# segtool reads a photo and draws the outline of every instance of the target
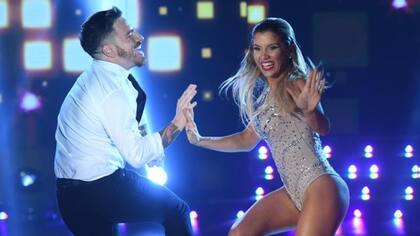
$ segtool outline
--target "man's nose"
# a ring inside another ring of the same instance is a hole
[[[134,32],[134,36],[133,38],[136,43],[140,43],[144,41],[144,37],[140,34],[136,32]]]

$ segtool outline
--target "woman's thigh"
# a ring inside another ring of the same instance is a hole
[[[284,187],[272,192],[265,196],[253,205],[245,214],[242,218],[233,225],[229,235],[245,235],[249,236],[254,235],[261,235],[273,232],[286,230],[286,229],[295,227],[298,221],[300,213],[294,205]]]
[[[330,235],[334,235],[337,229],[344,217],[347,211],[349,203],[349,191],[344,181],[340,177],[331,175],[323,175],[314,181],[308,188],[306,192],[303,207],[296,231],[296,235],[314,236],[318,235],[323,236]]]

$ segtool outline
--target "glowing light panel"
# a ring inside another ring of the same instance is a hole
[[[213,19],[214,17],[214,3],[210,1],[201,1],[197,2],[197,18],[200,19]]]
[[[46,70],[51,69],[52,65],[52,47],[50,42],[49,41],[45,41],[39,40],[41,41],[28,41],[24,43],[24,63],[25,69],[30,70]]]
[[[92,59],[82,48],[80,44],[80,42],[78,38],[66,38],[63,42],[63,53],[64,71],[73,73],[77,72],[81,72],[88,68],[92,61]]]
[[[168,8],[165,6],[160,6],[159,9],[159,15],[167,15],[168,13]]]
[[[247,2],[240,2],[240,16],[243,18],[247,17]]]
[[[9,18],[8,20],[9,15],[8,8],[8,4],[6,0],[0,0],[0,29],[8,27],[9,23]]]
[[[255,24],[259,22],[265,18],[265,6],[263,5],[249,5],[248,7],[247,22],[250,24]]]
[[[149,61],[148,66],[151,71],[162,72],[166,72],[177,71],[181,69],[182,54],[181,45],[181,41],[180,37],[167,35],[168,36],[153,36],[148,39],[148,45],[147,49],[148,61]]]
[[[205,59],[208,59],[212,57],[212,52],[211,48],[202,48],[201,53],[201,57]]]
[[[51,27],[52,17],[52,11],[51,2],[48,0],[22,0],[22,24],[24,28],[47,28]]]
[[[408,6],[408,4],[406,0],[393,0],[392,5],[395,9],[399,9],[404,8]]]

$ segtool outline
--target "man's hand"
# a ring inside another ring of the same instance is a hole
[[[180,130],[182,130],[185,126],[187,121],[183,113],[183,110],[188,109],[192,109],[196,106],[196,102],[191,103],[191,101],[197,93],[196,88],[197,86],[193,84],[190,84],[178,100],[176,109],[176,113],[174,118],[171,122]]]
[[[196,85],[190,84],[179,99],[178,99],[175,117],[174,118],[169,125],[159,132],[161,136],[162,140],[162,144],[165,149],[170,143],[172,143],[179,134],[185,127],[187,121],[183,113],[183,110],[188,109],[193,109],[197,103],[195,102],[191,104],[191,100],[197,93],[196,89]]]

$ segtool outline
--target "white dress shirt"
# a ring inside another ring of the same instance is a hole
[[[136,119],[136,112],[137,106],[136,102],[137,92],[127,78],[130,72],[117,64],[98,60],[94,60],[90,69],[80,75],[66,97],[60,110],[55,138],[57,142],[54,167],[56,178],[76,179],[86,181],[92,181],[111,174],[118,168],[124,168],[126,162],[136,168],[140,167],[153,160],[163,159],[164,153],[160,133],[155,133],[142,137],[138,128],[138,123]]]

